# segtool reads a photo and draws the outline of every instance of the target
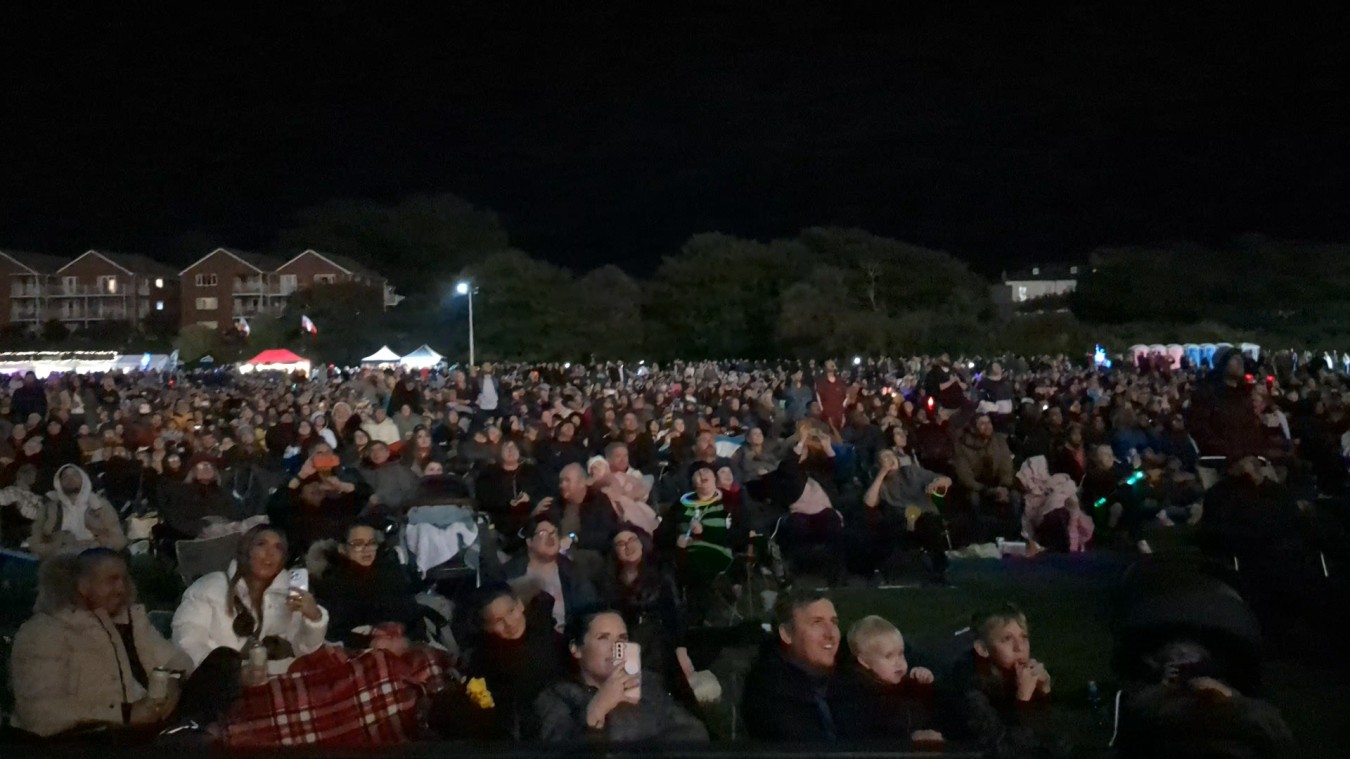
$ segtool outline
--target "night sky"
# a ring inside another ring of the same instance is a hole
[[[379,3],[329,2],[310,7],[283,1],[254,16],[223,3],[213,16],[128,15],[124,10],[57,10],[43,2],[0,9],[0,247],[69,255],[93,246],[192,261],[208,241],[263,251],[298,210],[337,197],[391,200],[414,193],[451,192],[499,212],[517,247],[580,270],[612,261],[642,275],[694,233],[713,230],[768,239],[819,224],[855,226],[955,253],[986,273],[1025,262],[1076,259],[1098,245],[1189,239],[1219,243],[1244,232],[1350,243],[1350,139],[1346,7],[1300,18],[1249,15],[1217,4],[1202,12],[1128,2],[1066,4],[1057,11],[1030,11],[1012,3],[964,11],[937,2],[928,11],[908,3],[649,4],[640,2],[436,4],[431,11],[386,12]]]

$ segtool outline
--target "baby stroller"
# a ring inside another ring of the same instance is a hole
[[[1175,679],[1182,682],[1201,677],[1217,679],[1248,695],[1259,693],[1262,637],[1257,617],[1237,592],[1227,583],[1223,568],[1182,558],[1169,561],[1156,557],[1133,564],[1124,574],[1115,599],[1113,670],[1122,683],[1107,707],[1112,715],[1112,743],[1122,731],[1133,736],[1147,726],[1129,723],[1133,699],[1157,683],[1157,668],[1167,652],[1182,647],[1202,653],[1190,664],[1175,667]]]

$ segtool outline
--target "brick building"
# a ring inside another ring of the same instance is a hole
[[[182,285],[182,326],[201,324],[214,328],[230,326],[238,317],[249,318],[279,314],[284,308],[287,294],[280,290],[275,272],[282,262],[268,257],[224,248],[218,248],[180,272]]]
[[[98,322],[120,322],[141,323],[157,312],[167,318],[175,317],[178,306],[178,279],[172,269],[143,256],[89,250],[71,261],[41,254],[9,252],[0,253],[0,275],[6,279],[0,299],[0,324],[23,324],[35,331],[46,321],[56,319],[73,329],[86,328]]]
[[[286,261],[219,247],[181,272],[183,296],[182,326],[200,324],[216,328],[227,327],[241,317],[276,316],[284,311],[287,299],[295,291],[316,285],[355,282],[379,289],[383,296],[383,308],[395,306],[399,299],[383,278],[345,257],[307,250]]]

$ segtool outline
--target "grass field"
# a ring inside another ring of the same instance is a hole
[[[1045,662],[1055,680],[1054,723],[1071,738],[1083,756],[1104,752],[1111,728],[1097,724],[1087,702],[1088,681],[1098,681],[1104,702],[1114,693],[1110,661],[1112,642],[1109,626],[1111,590],[1121,573],[1137,556],[1107,552],[1073,556],[1042,556],[1035,559],[970,560],[954,562],[950,574],[953,587],[847,588],[832,591],[844,627],[863,615],[875,613],[892,620],[905,633],[910,646],[922,652],[939,653],[952,647],[952,634],[965,627],[973,610],[1010,600],[1022,607],[1030,619],[1033,655]],[[1279,707],[1304,748],[1303,756],[1345,756],[1350,750],[1344,747],[1346,731],[1338,719],[1350,709],[1350,684],[1327,669],[1293,661],[1268,662],[1263,673],[1269,699]],[[32,609],[34,580],[31,568],[17,568],[7,562],[0,574],[0,635],[10,636]],[[163,571],[152,560],[138,559],[133,567],[142,599],[150,608],[172,609],[182,589],[176,577]],[[1184,527],[1149,536],[1157,549],[1169,553],[1188,551]],[[0,673],[6,686],[0,703],[8,710],[12,700],[8,690],[8,651],[5,645]],[[724,726],[713,725],[714,733],[726,734]]]

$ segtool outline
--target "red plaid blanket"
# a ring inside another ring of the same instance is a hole
[[[295,661],[286,675],[272,678],[264,685],[246,690],[224,722],[224,740],[228,746],[367,746],[397,744],[413,740],[419,736],[419,702],[423,696],[446,687],[450,662],[444,653],[431,649],[413,649],[401,657],[380,649],[350,653],[338,647],[326,647]]]

